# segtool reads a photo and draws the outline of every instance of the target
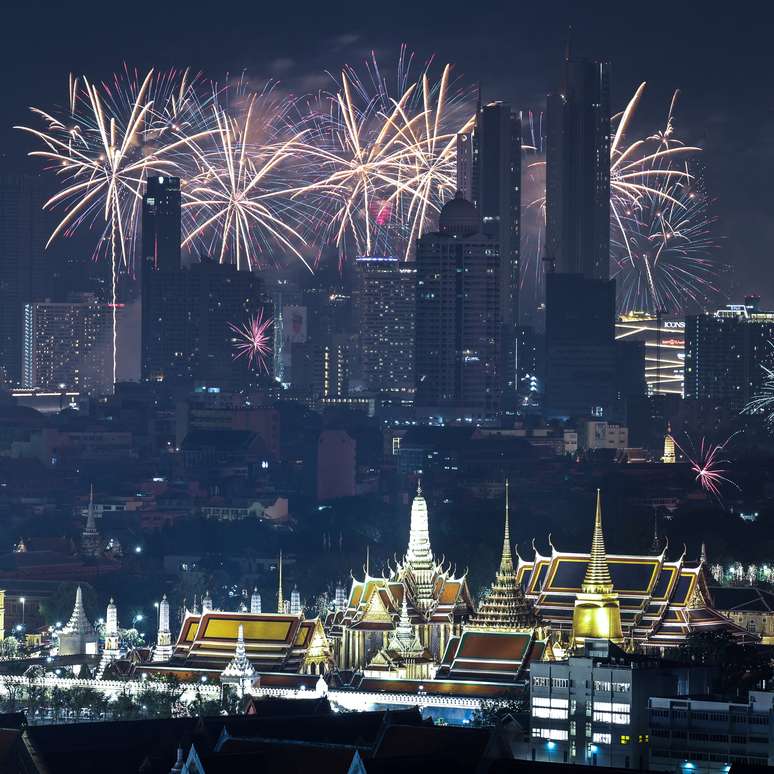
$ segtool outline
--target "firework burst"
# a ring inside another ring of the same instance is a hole
[[[716,271],[710,256],[715,246],[711,233],[712,220],[707,214],[707,200],[702,186],[690,168],[693,158],[701,149],[683,143],[675,134],[674,115],[678,92],[673,95],[663,128],[650,135],[630,138],[646,84],[642,82],[621,113],[613,116],[610,162],[611,274],[619,279],[619,311],[668,311],[681,309],[687,300],[700,301],[715,292],[713,281]],[[529,114],[527,141],[524,145],[524,191],[539,189],[537,195],[531,195],[525,208],[525,222],[533,223],[523,231],[524,262],[521,276],[536,300],[542,298],[543,271],[541,265],[545,223],[545,190],[538,185],[545,179],[544,142],[542,115],[536,120]]]
[[[727,446],[736,434],[735,432],[721,444],[711,444],[703,437],[698,447],[689,439],[692,452],[688,451],[675,440],[676,445],[684,455],[689,464],[697,482],[703,490],[722,502],[721,485],[727,484],[741,491],[739,486],[728,477],[731,461],[724,456]]]
[[[415,82],[409,76],[414,58],[401,50],[395,78],[387,79],[380,70],[375,55],[366,64],[366,75],[361,77],[353,67],[344,67],[335,94],[321,95],[322,107],[309,112],[311,155],[316,158],[321,174],[318,180],[300,190],[298,194],[311,197],[319,214],[318,221],[323,228],[323,242],[337,246],[342,259],[350,255],[394,254],[408,257],[415,240],[428,227],[456,186],[456,135],[470,126],[470,116],[466,114],[464,94],[452,85],[450,65],[445,66],[438,82],[431,80],[429,61]]]
[[[221,263],[231,261],[240,269],[251,269],[262,264],[265,255],[278,247],[295,255],[311,270],[300,250],[306,243],[300,232],[303,224],[303,205],[291,199],[295,181],[292,177],[306,150],[302,142],[303,132],[289,130],[283,119],[286,108],[273,94],[270,86],[261,93],[250,96],[245,114],[235,118],[216,104],[212,108],[215,130],[202,142],[192,139],[187,143],[196,170],[184,192],[183,208],[187,225],[183,246],[198,242],[205,252],[218,256]]]
[[[62,207],[65,213],[50,235],[47,247],[59,236],[69,234],[85,225],[100,224],[100,233],[95,258],[104,247],[110,256],[113,329],[113,382],[116,380],[117,348],[116,308],[119,265],[129,266],[140,215],[144,178],[150,172],[168,172],[177,168],[173,153],[189,141],[176,123],[162,131],[158,118],[169,108],[169,102],[154,106],[154,95],[168,94],[175,79],[173,75],[156,78],[152,69],[142,79],[127,71],[115,78],[113,84],[95,85],[85,78],[70,77],[68,93],[70,107],[59,116],[34,108],[33,113],[43,120],[46,128],[15,127],[31,135],[43,145],[45,149],[32,151],[29,155],[43,159],[61,183],[61,189],[44,204],[44,208]]]
[[[744,408],[741,413],[751,415],[763,415],[767,426],[774,431],[774,369],[769,365],[762,363],[760,367],[763,373],[763,378],[760,386],[756,392],[755,396],[750,400]],[[769,341],[770,355],[774,354],[774,342]]]
[[[235,350],[234,359],[246,357],[249,367],[256,366],[258,372],[263,371],[270,373],[268,359],[271,354],[271,334],[270,330],[274,322],[272,318],[264,318],[262,309],[258,314],[250,318],[247,323],[241,325],[229,323],[228,326],[233,335],[232,342]]]

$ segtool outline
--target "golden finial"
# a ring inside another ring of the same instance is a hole
[[[278,583],[277,606],[277,613],[284,613],[284,602],[282,586],[282,574],[283,554],[281,549],[279,553],[278,570]]]

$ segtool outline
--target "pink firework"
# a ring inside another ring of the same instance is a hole
[[[676,445],[685,456],[695,474],[695,479],[704,490],[714,496],[718,501],[722,500],[720,488],[724,482],[741,491],[740,487],[726,475],[730,472],[725,466],[730,465],[730,460],[723,457],[723,453],[736,432],[720,444],[708,443],[704,437],[694,455],[690,454],[675,441]],[[695,450],[695,446],[691,440],[691,445]]]
[[[240,325],[229,323],[229,328],[236,337],[232,339],[235,350],[234,359],[246,356],[249,367],[253,367],[255,362],[258,371],[263,370],[269,374],[268,359],[271,353],[271,335],[269,330],[273,324],[273,318],[264,319],[262,310],[246,323]]]

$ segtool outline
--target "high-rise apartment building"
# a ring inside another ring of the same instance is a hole
[[[759,299],[750,297],[742,304],[730,305],[711,314],[688,315],[685,324],[685,397],[702,402],[713,408],[730,413],[741,411],[749,400],[757,393],[765,377],[764,365],[771,367],[774,355],[774,312],[761,312],[758,307]]]
[[[85,294],[68,302],[36,302],[24,305],[23,363],[22,386],[27,388],[56,389],[69,389],[100,395],[112,392],[111,371],[111,311],[108,305],[99,303],[93,295]]]
[[[416,258],[417,278],[415,352],[416,407],[418,416],[442,422],[490,422],[496,419],[501,407],[502,382],[499,371],[501,360],[500,259],[498,242],[494,236],[481,233],[481,222],[476,207],[459,196],[444,205],[439,220],[439,232],[426,234],[418,240]]]
[[[26,304],[46,297],[48,275],[44,257],[45,237],[42,208],[44,193],[37,177],[26,175],[0,175],[0,384],[19,386],[22,378],[22,351],[24,308]]]
[[[390,257],[364,257],[357,259],[356,264],[359,271],[360,343],[360,358],[363,381],[366,391],[380,393],[414,393],[414,351],[416,288],[416,265]]]

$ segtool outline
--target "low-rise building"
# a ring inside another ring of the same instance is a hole
[[[705,687],[707,673],[666,665],[658,659],[625,652],[611,643],[603,640],[587,640],[583,651],[563,661],[532,662],[530,669],[530,699],[531,737],[528,750],[521,752],[532,760],[624,768],[645,768],[648,760],[649,738],[648,702],[650,697],[666,690],[674,694]]]
[[[704,772],[728,772],[732,764],[770,766],[774,761],[774,692],[750,691],[748,702],[742,703],[696,698],[654,698],[649,699],[650,770],[686,772],[697,770]]]

